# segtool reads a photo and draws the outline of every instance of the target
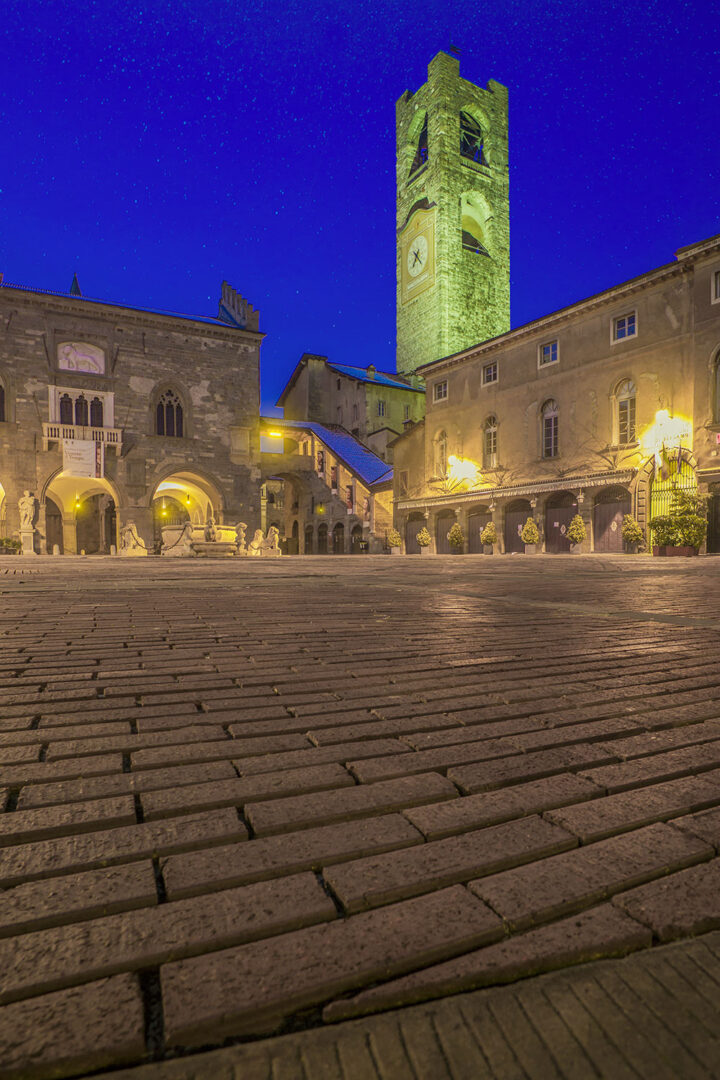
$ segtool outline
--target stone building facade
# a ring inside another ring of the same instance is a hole
[[[400,434],[408,423],[416,423],[424,414],[425,382],[415,375],[405,376],[380,371],[372,364],[366,368],[337,364],[325,357],[306,353],[301,358],[277,401],[287,420],[306,420],[321,424],[342,427],[384,460],[391,461],[392,457],[387,449],[388,443]]]
[[[480,532],[489,519],[497,524],[500,552],[522,551],[519,530],[530,515],[538,522],[544,551],[568,552],[567,525],[579,512],[587,528],[586,551],[622,552],[621,523],[630,512],[647,532],[650,518],[666,511],[673,485],[710,496],[709,551],[720,551],[720,236],[679,249],[673,262],[571,306],[421,368],[427,384],[426,418],[394,442],[396,525],[405,537],[406,550],[415,551],[418,528],[427,525],[436,551],[446,551],[449,526],[458,520],[466,537],[466,551],[481,551]]]
[[[282,420],[261,418],[262,472],[267,479],[265,485],[264,519],[267,527],[278,527],[286,553],[309,555],[379,553],[387,548],[386,537],[392,526],[392,468],[342,427],[303,420]]]
[[[217,317],[188,316],[126,307],[82,297],[76,287],[67,295],[2,283],[0,293],[0,537],[19,535],[18,501],[26,490],[35,497],[34,542],[38,553],[109,552],[130,522],[149,553],[160,547],[163,526],[189,520],[199,524],[211,517],[218,523],[244,520],[251,529],[259,525],[259,349],[258,313],[225,282]]]
[[[397,371],[403,373],[509,330],[510,323],[508,136],[508,89],[492,79],[483,89],[460,77],[458,59],[441,51],[428,66],[428,81],[413,94],[406,91],[396,104],[397,292]]]

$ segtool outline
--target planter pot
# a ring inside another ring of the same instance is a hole
[[[654,545],[652,549],[653,556],[657,557],[661,557],[666,556],[668,552],[668,548],[666,546],[662,546]]]
[[[423,555],[430,555],[431,551],[429,545],[420,548],[420,554]]]
[[[402,551],[403,550],[399,547],[391,547],[390,549],[391,555],[400,555]]]
[[[688,545],[683,546],[669,546],[665,548],[665,554],[668,556],[682,556],[686,557],[698,555],[698,549]]]
[[[628,554],[635,555],[638,553],[638,542],[626,542],[626,551]]]
[[[531,555],[536,553],[537,545],[533,544],[524,544],[524,553],[527,555]]]
[[[459,555],[463,553],[463,551],[462,547],[458,547],[454,546],[453,545],[451,554]]]
[[[570,550],[569,554],[580,554],[582,547],[582,543],[575,544],[571,543]]]
[[[483,554],[486,555],[492,555],[493,553],[493,545],[483,545]]]

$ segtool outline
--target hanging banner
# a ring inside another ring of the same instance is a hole
[[[63,439],[63,468],[65,475],[74,477],[97,478],[104,478],[104,443],[88,440],[75,440]]]

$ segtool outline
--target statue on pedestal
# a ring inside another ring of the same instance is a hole
[[[262,529],[257,529],[254,534],[253,539],[248,546],[248,555],[257,557],[262,556],[265,542]]]
[[[25,490],[18,502],[18,506],[20,513],[20,532],[33,530],[33,523],[35,515],[35,498],[29,490]]]
[[[279,543],[279,531],[277,527],[271,526],[269,530],[265,541],[263,554],[270,557],[279,556],[282,554]]]
[[[242,522],[238,522],[235,527],[237,540],[237,556],[247,556],[246,536],[247,524]]]
[[[144,542],[137,532],[137,528],[134,521],[128,521],[126,525],[120,530],[120,555],[128,557],[147,556],[148,552]]]

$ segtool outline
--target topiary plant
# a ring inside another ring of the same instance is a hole
[[[586,540],[587,534],[585,525],[581,515],[576,514],[571,521],[568,527],[566,535],[572,544],[580,544]]]
[[[637,545],[644,544],[645,537],[642,529],[634,517],[627,513],[623,518],[621,529],[622,538],[628,544],[632,545],[637,544]]]
[[[423,527],[419,532],[416,537],[418,543],[420,547],[428,547],[431,543],[431,537],[426,527]]]
[[[498,539],[497,529],[494,522],[490,521],[482,531],[480,538],[481,543],[486,546],[490,546],[497,543]]]
[[[462,547],[464,543],[464,535],[458,522],[455,522],[451,527],[447,536],[451,546],[458,548]]]
[[[398,548],[402,546],[402,539],[400,533],[395,529],[391,529],[387,537],[387,542],[390,547],[394,548]]]
[[[537,525],[532,517],[529,517],[526,522],[521,531],[521,538],[524,544],[530,545],[534,545],[538,544],[540,539],[539,532]]]

